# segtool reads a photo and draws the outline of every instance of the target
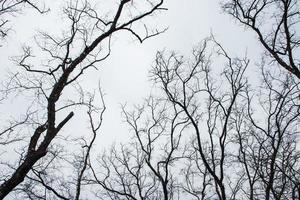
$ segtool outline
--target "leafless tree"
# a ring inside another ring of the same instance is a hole
[[[182,113],[177,110],[174,105],[163,99],[159,99],[152,96],[145,100],[145,104],[141,106],[136,106],[134,112],[128,111],[123,108],[125,119],[134,133],[133,141],[126,145],[121,145],[120,150],[116,150],[116,146],[114,146],[109,154],[105,153],[99,160],[100,168],[98,174],[94,173],[96,182],[104,188],[104,194],[111,199],[121,199],[125,198],[130,199],[164,199],[166,200],[178,198],[177,181],[175,174],[179,172],[176,166],[182,156],[179,146],[181,141],[183,131],[188,125],[186,118],[182,118]]]
[[[111,39],[118,31],[127,31],[140,42],[164,32],[145,26],[145,36],[135,24],[142,23],[142,19],[164,9],[162,0],[156,1],[135,2],[128,0],[121,0],[117,6],[114,14],[108,13],[103,17],[94,5],[87,1],[70,2],[63,10],[69,21],[69,29],[59,37],[42,32],[36,37],[37,47],[23,47],[23,55],[14,59],[20,69],[12,72],[1,94],[3,103],[10,95],[21,95],[29,97],[29,104],[22,117],[10,120],[0,133],[1,156],[14,155],[14,159],[1,159],[0,200],[10,194],[17,198],[38,199],[80,199],[84,198],[141,200],[154,199],[174,200],[179,199],[224,199],[265,199],[300,199],[300,167],[299,136],[300,112],[299,61],[295,56],[299,50],[299,43],[296,28],[299,16],[296,0],[267,0],[227,1],[224,5],[224,9],[245,25],[255,31],[272,62],[266,62],[266,58],[262,59],[259,83],[252,84],[247,75],[250,62],[247,57],[232,57],[212,36],[202,41],[192,52],[191,57],[187,58],[176,53],[158,52],[150,76],[157,88],[143,103],[130,109],[126,106],[122,107],[123,116],[133,135],[129,143],[114,145],[96,158],[93,154],[105,111],[104,96],[99,86],[99,92],[88,92],[79,83],[90,69],[98,69],[101,62],[109,56],[111,51]],[[90,133],[78,137],[62,134],[74,116],[76,107],[81,107],[80,111],[86,110]],[[8,151],[17,145],[19,147],[13,155]],[[143,10],[136,9],[143,3],[148,5]],[[67,93],[77,93],[76,97],[70,99]],[[282,67],[269,67],[276,64]],[[38,53],[34,54],[36,48]]]
[[[180,133],[181,142],[176,147],[177,155],[171,171],[177,173],[175,184],[169,186],[167,190],[162,190],[169,193],[168,199],[184,198],[199,199],[299,199],[299,150],[297,146],[299,135],[299,84],[291,74],[283,75],[284,73],[282,69],[268,70],[262,67],[260,89],[254,89],[244,74],[249,64],[248,58],[231,58],[220,44],[211,38],[206,40],[197,48],[193,52],[192,61],[174,53],[167,56],[165,52],[158,52],[156,59],[156,63],[151,72],[153,80],[159,85],[164,102],[159,105],[170,105],[180,118],[184,126]],[[158,159],[162,154],[151,153],[152,148],[158,150],[161,145],[151,142],[159,135],[166,135],[170,134],[170,129],[159,129],[158,133],[149,131],[145,126],[139,127],[144,118],[142,114],[145,112],[154,115],[164,115],[166,119],[172,117],[169,106],[166,113],[154,109],[148,112],[145,107],[138,107],[136,112],[126,113],[126,120],[135,132],[135,139],[139,142],[132,145],[136,156],[132,155],[122,148],[121,153],[114,149],[112,155],[102,159],[101,164],[105,166],[104,181],[99,180],[109,194],[113,194],[112,199],[121,194],[131,199],[143,199],[147,196],[136,197],[139,186],[133,183],[134,178],[127,177],[131,169],[138,169],[144,165],[155,169],[147,158]],[[224,67],[218,71],[220,80],[216,80],[214,63],[223,63]],[[167,139],[157,139],[167,147],[172,138],[172,133]],[[158,175],[158,179],[153,178],[149,180],[149,185],[157,185],[160,180]],[[130,158],[141,163],[133,165],[129,160]],[[161,171],[158,166],[155,174],[160,175]],[[159,118],[153,117],[154,122],[160,122]],[[146,140],[141,137],[145,131]],[[121,189],[113,191],[116,185]],[[172,195],[172,190],[177,192],[176,196]],[[150,123],[146,120],[147,127],[154,123]],[[166,179],[162,179],[162,189]],[[156,163],[165,163],[163,160]],[[170,151],[164,150],[170,155]]]
[[[223,6],[225,11],[231,15],[241,23],[252,30],[256,33],[260,42],[266,51],[271,60],[277,62],[272,62],[271,65],[278,65],[286,69],[289,73],[294,74],[299,80],[300,78],[299,57],[296,55],[299,55],[300,40],[299,35],[299,19],[300,15],[299,8],[299,2],[296,0],[244,0],[246,1],[238,0],[225,1]]]
[[[74,101],[62,93],[76,88],[76,81],[80,79],[86,70],[98,67],[100,62],[107,58],[110,54],[111,49],[110,40],[114,33],[121,31],[127,31],[141,42],[162,32],[158,30],[151,31],[145,24],[146,33],[143,37],[134,26],[146,17],[164,9],[162,6],[164,0],[156,1],[147,1],[141,2],[137,5],[130,0],[123,0],[119,2],[114,14],[103,17],[93,5],[87,1],[80,1],[70,2],[64,9],[64,13],[68,20],[69,24],[68,30],[64,31],[61,36],[52,36],[45,32],[41,32],[36,38],[37,47],[24,47],[22,56],[14,58],[20,69],[12,73],[11,77],[3,90],[4,95],[18,94],[31,97],[28,111],[24,120],[12,125],[1,132],[1,141],[7,133],[13,135],[15,126],[20,127],[19,131],[22,131],[22,138],[18,138],[14,139],[15,143],[20,139],[22,140],[17,144],[23,148],[15,162],[2,160],[3,168],[0,190],[0,199],[2,199],[15,189],[26,178],[37,181],[47,189],[53,192],[55,196],[61,198],[65,195],[61,195],[43,181],[43,171],[51,161],[58,157],[58,151],[50,149],[55,146],[54,139],[57,138],[62,129],[71,119],[74,115],[72,108],[77,105],[87,105],[90,109],[94,108],[88,102]],[[93,143],[86,141],[84,148],[83,155],[79,156],[81,160],[78,169],[78,174],[75,199],[79,199],[80,193],[80,186],[88,162],[89,152]],[[98,127],[94,124],[91,116],[94,110],[89,110],[90,123],[95,137]],[[24,133],[24,126],[20,125],[26,125],[29,134]],[[137,10],[142,3],[143,5],[141,10]],[[34,54],[34,49],[38,49],[38,53]],[[10,148],[5,144],[4,149]],[[70,190],[65,188],[66,193]],[[36,178],[32,178],[33,173]]]
[[[297,148],[297,141],[299,137],[299,133],[298,129],[299,123],[299,92],[299,83],[290,75],[279,75],[262,69],[263,79],[263,85],[257,96],[249,95],[254,92],[247,91],[245,97],[246,106],[235,115],[236,119],[237,140],[236,141],[239,145],[239,152],[237,159],[243,166],[244,175],[248,186],[244,190],[246,197],[250,199],[255,199],[259,198],[268,199],[295,199],[299,198],[299,151]],[[261,109],[257,106],[253,105],[260,105]]]
[[[26,179],[16,190],[19,191],[18,198],[41,199],[80,199],[82,195],[90,194],[86,186],[87,177],[92,175],[89,172],[90,160],[92,149],[95,144],[96,138],[99,134],[99,130],[103,121],[103,116],[106,109],[103,98],[103,95],[100,89],[98,94],[82,94],[81,98],[83,99],[80,104],[80,108],[86,108],[89,125],[90,134],[87,132],[83,135],[70,141],[68,139],[62,138],[62,142],[69,145],[66,147],[61,145],[52,147],[49,148],[49,155],[41,160],[40,163],[32,167],[31,173],[27,174]],[[95,101],[100,97],[100,105],[96,106]],[[67,148],[73,148],[73,152],[71,155],[67,150]]]
[[[244,1],[235,0],[224,3],[224,10],[231,15],[241,23],[252,30],[257,34],[259,40],[265,49],[271,62],[268,64],[270,68],[266,70],[266,58],[263,59],[262,80],[263,83],[261,92],[256,94],[260,97],[259,101],[247,92],[247,106],[248,110],[242,110],[236,114],[237,129],[240,148],[238,159],[244,166],[249,189],[245,191],[249,199],[263,198],[266,199],[298,199],[299,197],[299,166],[299,150],[297,146],[299,134],[297,130],[299,122],[299,85],[298,81],[300,77],[299,68],[299,59],[297,56],[299,53],[299,2],[292,0],[272,0]],[[258,115],[253,114],[257,108],[252,104],[259,104],[262,108],[265,118],[262,118]],[[281,66],[290,73],[285,74],[280,70],[273,69],[276,65]],[[298,78],[295,81],[291,74]],[[241,120],[245,118],[248,120]]]
[[[205,40],[199,48],[193,51],[193,60],[185,63],[183,58],[173,54],[169,57],[165,58],[160,52],[157,56],[156,65],[153,71],[155,78],[162,86],[164,92],[168,99],[176,105],[183,112],[189,120],[192,126],[190,131],[194,133],[194,139],[196,142],[195,148],[203,166],[200,172],[205,175],[208,174],[212,178],[215,189],[215,193],[219,199],[226,199],[226,190],[225,185],[228,184],[228,177],[226,177],[226,167],[229,161],[228,155],[229,151],[228,149],[232,123],[231,119],[235,104],[247,82],[244,76],[244,72],[248,64],[248,59],[233,59],[229,57],[221,45],[217,44],[216,54],[224,58],[226,63],[222,74],[225,79],[221,86],[217,85],[211,74],[211,62],[207,46],[210,40]],[[206,102],[206,106],[201,105],[202,101]],[[196,161],[197,167],[201,166]]]

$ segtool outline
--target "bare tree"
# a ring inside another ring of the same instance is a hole
[[[250,62],[247,57],[232,57],[212,36],[202,41],[192,52],[189,58],[174,53],[158,52],[150,75],[151,79],[158,88],[140,105],[135,106],[130,111],[127,106],[122,107],[123,116],[133,135],[130,142],[113,146],[99,155],[97,159],[93,154],[96,140],[100,130],[105,109],[104,98],[102,91],[88,93],[79,83],[90,69],[98,69],[100,63],[111,54],[111,39],[118,31],[127,31],[140,42],[164,32],[144,26],[146,34],[142,35],[136,24],[141,23],[144,18],[162,10],[163,0],[157,1],[134,2],[129,0],[121,0],[117,6],[115,12],[101,15],[96,6],[87,1],[70,2],[63,10],[69,21],[69,29],[59,37],[42,32],[36,37],[37,47],[23,47],[23,56],[16,57],[15,61],[20,68],[11,74],[2,92],[2,102],[12,94],[30,97],[28,108],[20,119],[10,120],[0,133],[1,156],[10,155],[9,149],[15,145],[19,147],[14,159],[1,159],[0,200],[14,192],[15,198],[40,199],[80,199],[84,198],[141,200],[154,199],[174,200],[179,199],[224,199],[265,199],[300,199],[300,167],[299,136],[300,112],[299,61],[295,56],[299,50],[299,43],[296,28],[299,15],[296,0],[263,0],[231,1],[224,4],[224,9],[245,25],[255,31],[272,62],[261,62],[260,82],[252,84],[246,75]],[[62,134],[74,116],[75,107],[85,108],[90,133],[78,137]],[[76,97],[70,99],[67,93],[77,93]],[[140,10],[138,6],[144,3],[148,5]],[[276,64],[282,67],[269,67]],[[275,11],[276,15],[272,15],[270,11]]]
[[[135,110],[131,112],[127,111],[123,107],[123,111],[126,121],[131,128],[134,134],[133,141],[126,145],[121,145],[120,151],[116,150],[116,145],[112,148],[110,154],[105,153],[101,157],[99,161],[100,166],[99,171],[99,175],[95,174],[96,183],[100,184],[104,189],[104,194],[111,199],[121,199],[125,198],[132,199],[164,199],[166,200],[178,198],[177,189],[177,179],[174,175],[178,169],[175,167],[183,155],[179,147],[184,130],[188,124],[186,117],[182,118],[182,112],[178,111],[174,105],[163,99],[155,98],[152,96],[145,100],[145,104],[141,106],[135,106]]]
[[[159,53],[156,60],[156,66],[153,71],[157,81],[162,85],[164,93],[168,97],[169,101],[173,102],[177,107],[183,111],[191,123],[192,129],[196,143],[196,148],[203,165],[201,173],[208,174],[212,177],[215,192],[219,199],[226,199],[226,191],[225,187],[226,177],[226,167],[228,160],[228,146],[231,130],[231,126],[232,122],[231,117],[236,102],[244,88],[246,83],[244,76],[244,72],[248,64],[248,59],[231,59],[220,45],[216,43],[218,49],[216,53],[225,58],[226,63],[222,74],[226,82],[222,83],[222,89],[216,85],[211,74],[211,61],[207,52],[207,47],[209,40],[205,40],[201,46],[193,51],[193,61],[185,63],[182,58],[173,54],[169,57],[165,58]],[[202,108],[200,101],[207,101],[206,109]],[[207,124],[201,124],[204,120]]]
[[[247,181],[248,189],[244,191],[246,196],[250,199],[264,198],[265,199],[297,199],[299,184],[299,174],[295,173],[299,170],[299,151],[296,147],[297,145],[299,117],[299,84],[291,75],[287,75],[282,78],[273,72],[268,71],[262,70],[263,78],[263,82],[258,99],[249,94],[253,93],[247,90],[245,102],[249,105],[245,105],[245,109],[236,114],[237,143],[239,144],[239,152],[237,159],[243,166],[244,173]],[[261,105],[261,110],[253,105]],[[291,175],[296,179],[290,179]],[[259,115],[264,117],[258,117]]]
[[[49,155],[41,160],[38,165],[32,166],[31,173],[27,174],[26,179],[16,190],[19,191],[18,198],[40,199],[80,199],[83,193],[85,195],[90,193],[86,187],[86,178],[92,175],[88,172],[90,169],[90,160],[92,149],[95,144],[96,139],[99,134],[99,130],[103,121],[103,116],[106,109],[103,98],[102,90],[99,90],[99,93],[92,94],[88,93],[81,96],[82,100],[79,105],[81,109],[85,108],[89,124],[89,128],[91,135],[86,133],[78,138],[72,140],[62,137],[61,141],[69,146],[53,146],[49,148]],[[73,152],[71,155],[67,150],[67,148],[73,148]],[[101,103],[97,107],[95,101],[99,99]]]
[[[106,171],[100,180],[95,176],[98,182],[110,196],[110,199],[122,199],[122,196],[132,199],[141,199],[154,198],[150,195],[146,196],[138,196],[138,190],[143,191],[145,187],[133,182],[145,180],[142,176],[130,171],[134,169],[144,171],[144,167],[148,167],[152,175],[145,172],[143,176],[149,177],[147,186],[153,186],[157,192],[161,183],[162,192],[170,195],[160,196],[156,198],[172,199],[180,198],[205,199],[299,199],[299,151],[297,147],[299,136],[298,128],[299,120],[299,84],[291,74],[284,75],[282,69],[268,70],[262,67],[260,89],[256,89],[252,86],[244,75],[249,63],[248,58],[231,58],[220,44],[212,38],[205,40],[199,47],[193,50],[192,60],[186,59],[182,56],[172,53],[166,56],[166,52],[158,52],[156,59],[156,63],[151,72],[151,76],[161,89],[163,102],[160,101],[157,105],[165,105],[168,112],[156,110],[155,106],[149,111],[144,107],[137,107],[135,112],[125,112],[126,120],[135,132],[135,138],[138,142],[130,145],[119,152],[113,149],[111,155],[102,157],[100,162]],[[166,150],[172,139],[172,129],[165,129],[164,119],[175,119],[176,114],[181,121],[180,138],[181,142],[175,146],[176,156],[172,154],[172,149]],[[172,158],[171,171],[167,171],[167,164],[164,172],[159,164],[167,163],[166,156],[161,158],[162,153],[152,153],[159,149],[164,146],[164,152]],[[214,62],[223,63],[224,67],[218,71],[213,70]],[[162,174],[173,173],[177,174],[176,178],[172,177],[160,178]],[[144,119],[144,112],[151,114],[150,121]],[[164,184],[171,180],[175,183],[164,189]],[[163,140],[160,136],[168,136]],[[140,126],[144,120],[145,126]],[[177,191],[176,197],[172,191]],[[220,73],[219,80],[215,80]],[[133,164],[129,159],[135,160]]]
[[[236,114],[236,121],[240,151],[238,159],[244,166],[249,189],[244,192],[251,199],[261,198],[270,199],[295,199],[299,198],[299,174],[295,173],[299,168],[299,151],[297,148],[298,133],[297,129],[299,121],[299,84],[290,74],[295,75],[299,81],[300,76],[299,69],[299,37],[298,33],[299,25],[299,6],[298,1],[291,0],[243,1],[236,0],[225,2],[223,9],[244,25],[254,31],[257,35],[259,40],[265,49],[270,60],[270,68],[266,70],[266,60],[264,56],[262,67],[262,88],[261,92],[256,94],[261,97],[259,101],[247,92],[247,104],[248,111],[244,109]],[[262,108],[265,118],[261,118],[254,114],[256,109],[252,104],[260,104]],[[289,72],[287,75],[280,70],[273,69],[276,65],[280,66]],[[245,117],[243,112],[248,113]],[[293,175],[294,179],[289,178]]]
[[[15,72],[7,83],[5,90],[7,95],[14,92],[18,94],[27,95],[31,95],[32,99],[30,107],[30,115],[27,121],[19,124],[31,124],[33,129],[31,134],[20,143],[24,148],[16,163],[2,161],[8,169],[3,173],[4,177],[1,181],[0,190],[0,199],[2,199],[16,188],[26,177],[31,170],[37,176],[40,183],[45,186],[47,190],[53,191],[42,182],[39,170],[35,170],[35,167],[47,166],[47,161],[38,162],[46,156],[54,140],[62,129],[70,120],[74,114],[72,107],[81,103],[70,101],[63,93],[67,88],[71,88],[87,69],[93,68],[97,68],[97,64],[107,58],[110,54],[110,39],[114,33],[121,31],[128,31],[141,42],[148,38],[161,33],[158,29],[152,32],[146,28],[146,35],[143,36],[134,29],[134,25],[138,23],[146,17],[160,10],[165,10],[162,6],[164,0],[156,1],[145,1],[145,9],[135,13],[131,8],[136,8],[131,0],[121,0],[112,16],[102,17],[97,11],[88,1],[69,3],[64,9],[64,13],[69,21],[69,29],[63,33],[60,37],[50,35],[42,32],[36,39],[39,53],[43,59],[34,58],[33,48],[29,47],[23,47],[24,52],[22,56],[14,58],[20,69],[20,71]],[[78,199],[80,195],[80,186],[85,167],[81,166],[77,182],[77,191],[74,198]],[[83,156],[83,166],[87,166],[88,155],[91,147],[88,147]],[[14,124],[9,128],[4,130],[1,137],[13,130]],[[90,120],[93,132],[97,129]],[[40,60],[39,67],[36,66]],[[87,142],[87,146],[92,143]],[[55,158],[57,153],[53,153]]]
[[[298,79],[300,78],[299,57],[296,56],[299,55],[300,40],[298,31],[299,29],[299,2],[296,0],[248,0],[244,1],[238,0],[229,0],[223,6],[224,10],[231,15],[241,23],[252,30],[256,33],[260,42],[271,59],[277,62],[272,62],[272,65],[277,64],[285,69],[290,73],[295,75]]]
[[[188,143],[191,150],[187,157],[183,190],[190,194],[196,199],[208,199],[212,198],[227,199],[295,199],[299,197],[298,191],[299,185],[299,151],[297,147],[299,136],[298,128],[299,122],[299,83],[289,74],[284,75],[282,69],[268,70],[262,69],[262,79],[260,89],[253,89],[244,75],[245,70],[249,64],[249,60],[245,58],[231,58],[220,44],[213,40],[217,47],[217,55],[225,58],[225,66],[220,76],[225,79],[218,85],[212,70],[212,58],[219,59],[213,55],[207,52],[209,40],[205,40],[199,50],[193,50],[193,62],[185,62],[183,57],[172,54],[168,57],[164,57],[159,52],[153,72],[155,78],[160,84],[166,97],[185,113],[190,121],[192,129],[188,130],[194,134],[192,142]]]

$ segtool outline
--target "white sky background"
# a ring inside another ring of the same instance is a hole
[[[255,37],[250,31],[245,31],[243,27],[239,26],[231,17],[224,13],[222,13],[220,1],[206,0],[166,0],[165,5],[168,10],[161,13],[149,21],[151,25],[158,25],[161,27],[170,27],[166,32],[156,37],[150,39],[141,44],[134,38],[127,33],[117,34],[114,38],[112,48],[112,54],[106,61],[101,63],[98,71],[92,70],[84,75],[83,79],[87,81],[82,84],[88,88],[97,88],[98,81],[99,77],[105,94],[105,100],[107,108],[104,118],[104,122],[98,139],[97,146],[101,148],[110,144],[116,141],[125,141],[130,137],[129,128],[126,124],[122,122],[120,104],[127,103],[129,105],[136,103],[142,103],[143,98],[150,94],[151,90],[151,84],[149,81],[148,72],[153,64],[156,52],[159,50],[171,50],[188,55],[192,48],[202,40],[213,32],[217,40],[234,56],[244,56],[246,49],[250,58],[259,58],[260,46]],[[13,20],[15,32],[11,33],[5,45],[0,48],[1,72],[1,80],[5,79],[5,71],[14,65],[9,61],[9,57],[20,54],[20,50],[23,43],[27,41],[31,41],[36,30],[48,30],[51,32],[59,31],[61,25],[59,16],[54,20],[49,20],[49,16],[41,16],[35,12],[27,11],[26,13]],[[75,116],[61,134],[68,132],[68,134],[84,134],[83,132],[87,126],[82,120],[81,116]],[[9,117],[17,114],[22,108],[22,100],[18,101],[10,101],[9,106],[1,106],[0,113],[1,121]],[[61,1],[56,0],[51,3],[56,7],[61,6]],[[248,70],[257,70],[254,65],[254,59]]]

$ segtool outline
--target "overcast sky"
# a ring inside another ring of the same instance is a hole
[[[108,59],[101,63],[98,71],[93,71],[86,74],[84,86],[90,88],[96,88],[99,78],[105,94],[105,98],[107,110],[104,116],[104,122],[101,134],[98,138],[98,146],[105,146],[110,144],[114,141],[121,141],[129,138],[128,126],[122,122],[120,104],[126,103],[130,105],[136,103],[141,103],[144,97],[150,94],[151,90],[151,84],[149,81],[148,72],[152,65],[157,51],[162,50],[175,51],[187,55],[195,45],[213,32],[216,38],[233,56],[238,55],[243,55],[247,49],[249,57],[256,57],[260,50],[258,42],[255,39],[255,35],[245,30],[240,26],[229,16],[222,12],[220,2],[209,0],[167,0],[165,6],[168,10],[161,13],[149,21],[151,25],[162,27],[169,27],[166,32],[156,37],[150,39],[141,44],[128,34],[119,34],[114,37],[112,48],[112,54]],[[6,44],[0,49],[1,53],[1,60],[4,65],[1,69],[1,76],[5,74],[5,69],[13,66],[8,57],[16,55],[20,51],[21,43],[32,40],[35,30],[49,30],[51,33],[57,31],[61,25],[58,17],[53,20],[49,20],[52,16],[42,17],[35,12],[29,12],[14,20],[14,26],[15,32],[9,36]],[[2,109],[1,116],[13,115],[19,112],[22,102],[20,101],[12,101],[10,107],[6,107]],[[86,124],[78,122],[81,116],[77,116],[68,126],[79,126],[76,130],[79,134],[86,128]],[[53,7],[60,7],[61,1],[52,1]]]

